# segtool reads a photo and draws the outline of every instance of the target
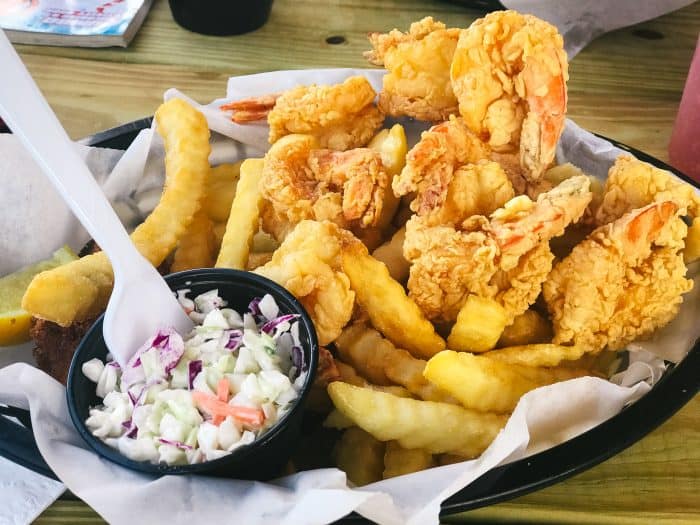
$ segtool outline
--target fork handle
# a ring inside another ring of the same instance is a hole
[[[0,82],[0,115],[43,170],[87,231],[106,252],[112,264],[115,274],[127,266],[133,257],[141,257],[129,237],[94,177],[78,154],[68,136],[4,33],[0,29],[0,61],[3,71],[3,78]]]

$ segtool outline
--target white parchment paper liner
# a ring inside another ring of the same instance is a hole
[[[553,1],[540,0],[500,0],[505,7],[524,13],[531,14],[548,21],[557,27],[564,38],[567,53],[570,60],[591,41],[604,33],[652,19],[691,4],[694,0],[560,0]]]
[[[322,524],[338,519],[353,510],[380,523],[436,524],[441,502],[495,466],[512,461],[561,443],[605,421],[647,392],[666,367],[662,359],[650,352],[673,346],[673,355],[663,355],[675,361],[682,359],[697,338],[697,327],[687,321],[696,315],[697,287],[687,297],[675,322],[688,329],[679,339],[675,330],[657,334],[653,345],[639,345],[628,371],[613,378],[617,384],[588,376],[538,389],[523,396],[505,428],[481,458],[384,481],[353,490],[346,487],[345,474],[336,469],[310,470],[269,483],[265,483],[198,477],[153,477],[129,471],[100,458],[88,449],[71,424],[66,407],[64,387],[35,368],[21,362],[0,369],[0,402],[30,409],[37,443],[46,461],[68,487],[111,523],[148,524],[166,520],[177,525],[219,520],[247,523]],[[378,87],[382,71],[340,69],[265,73],[230,79],[226,98],[201,107],[212,129],[222,135],[235,137],[242,144],[236,144],[220,135],[214,138],[213,164],[263,152],[267,147],[265,126],[239,126],[232,123],[216,108],[227,100],[286,89],[302,83],[333,83],[355,74],[365,74]],[[162,144],[152,130],[145,130],[112,170],[106,190],[127,219],[136,220],[154,203],[162,183]],[[588,172],[603,176],[620,151],[568,121],[557,157],[560,162],[571,161]],[[32,199],[22,204],[32,209],[34,233],[52,217],[38,213],[43,202]],[[423,125],[408,123],[409,139],[415,141]],[[169,90],[164,97],[186,97],[175,90]]]

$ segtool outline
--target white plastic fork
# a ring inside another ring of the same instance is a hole
[[[0,115],[30,153],[88,232],[104,251],[111,262],[114,274],[114,287],[106,311],[103,326],[104,339],[109,350],[120,365],[124,366],[139,347],[162,327],[173,327],[181,333],[189,332],[193,324],[163,279],[152,265],[138,252],[101,189],[85,164],[77,153],[73,144],[4,33],[0,29]]]

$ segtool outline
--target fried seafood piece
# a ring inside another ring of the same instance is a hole
[[[563,48],[563,39],[554,26],[531,15],[523,15],[513,11],[496,11],[476,21],[467,29],[462,31],[451,63],[451,77],[453,88],[459,102],[459,111],[467,126],[498,152],[519,151],[519,161],[527,180],[535,182],[554,159],[556,145],[563,130],[567,103],[568,60]]]
[[[425,215],[425,219],[432,225],[445,224],[458,224],[474,215],[488,215],[504,205],[515,196],[514,188],[506,174],[497,162],[483,160],[473,164],[468,164],[455,170],[452,180],[448,186],[446,197],[442,205]]]
[[[689,215],[696,218],[700,210],[700,199],[692,186],[676,178],[669,172],[658,168],[628,155],[620,155],[610,169],[604,186],[602,202],[595,212],[595,220],[598,225],[606,224],[619,218],[624,214],[652,203],[669,200],[678,204],[680,216]]]
[[[378,106],[384,113],[394,116],[407,116],[426,121],[437,121],[446,120],[449,116],[458,113],[457,100],[454,94],[450,78],[450,65],[459,37],[460,30],[456,28],[446,28],[445,24],[426,17],[419,21],[412,23],[407,34],[396,29],[386,33],[370,33],[368,37],[373,49],[363,54],[370,63],[387,68],[388,72],[383,79],[383,88],[379,95]]]
[[[416,191],[417,196],[411,204],[411,209],[422,216],[442,205],[445,201],[450,183],[453,179],[455,171],[462,166],[488,158],[489,148],[472,132],[468,129],[461,118],[451,117],[448,121],[439,124],[422,133],[420,141],[408,152],[405,165],[400,174],[393,178],[392,187],[395,195],[402,196]]]
[[[598,228],[585,240],[576,246],[570,254],[555,266],[543,287],[543,293],[554,327],[554,343],[578,345],[593,353],[603,349],[618,350],[634,340],[650,335],[655,329],[665,325],[676,315],[684,293],[692,289],[692,281],[685,278],[686,269],[680,249],[687,228],[679,216],[680,207],[674,201],[661,201],[632,211],[613,222]]]
[[[583,176],[570,178],[550,191],[539,196],[535,203],[523,195],[510,200],[501,208],[492,213],[490,217],[475,216],[457,225],[428,225],[422,217],[414,216],[407,224],[404,254],[411,265],[408,287],[410,295],[429,319],[440,321],[453,321],[470,293],[495,300],[505,308],[509,324],[535,301],[551,268],[553,257],[547,242],[552,238],[561,235],[566,227],[580,218],[591,198],[589,178]]]
[[[253,271],[278,283],[297,297],[312,318],[321,345],[330,344],[340,333],[352,316],[355,294],[351,289],[349,279],[341,270],[341,252],[340,241],[343,237],[351,235],[330,222],[321,222],[305,220],[299,223],[289,234],[281,245],[274,253],[271,261]]]
[[[262,194],[271,206],[262,208],[263,228],[280,240],[288,230],[301,221],[306,219],[327,220],[357,232],[379,225],[385,200],[391,196],[390,181],[382,163],[380,153],[368,148],[358,148],[342,152],[326,149],[319,149],[317,140],[311,135],[289,135],[275,143],[266,154],[262,176]]]
[[[270,127],[269,142],[273,144],[284,136],[297,133],[312,135],[317,138],[320,147],[338,150],[345,150],[365,146],[383,123],[384,116],[374,104],[376,93],[367,79],[361,76],[352,76],[340,84],[299,86],[279,94],[272,94],[235,101],[221,106],[221,110],[233,110],[232,121],[239,123],[248,123],[266,118]]]

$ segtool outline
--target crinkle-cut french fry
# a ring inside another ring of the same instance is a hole
[[[336,446],[335,453],[337,467],[346,472],[348,480],[358,487],[381,480],[384,467],[384,457],[385,443],[377,440],[366,432],[356,427],[351,427],[345,430]]]
[[[259,223],[260,206],[263,199],[260,184],[264,162],[264,159],[246,159],[240,166],[240,175],[223,239],[218,257],[216,261],[216,267],[221,268],[245,269],[252,244],[254,235],[258,229]]]
[[[397,345],[420,357],[429,357],[445,348],[445,342],[436,332],[433,326],[425,317],[413,300],[408,297],[403,287],[389,275],[388,269],[384,264],[370,256],[365,246],[359,242],[342,239],[342,268],[350,281],[351,287],[355,292],[358,303],[367,311],[373,325],[388,338]]]
[[[208,268],[213,266],[216,249],[216,243],[211,220],[204,210],[200,209],[195,215],[187,230],[181,238],[175,251],[170,269],[171,273],[196,268]]]
[[[494,348],[508,321],[508,316],[503,306],[493,299],[481,297],[471,294],[467,299],[459,312],[455,323],[448,337],[447,342],[449,348],[454,350],[474,352],[484,352]]]
[[[423,376],[426,361],[414,357],[405,350],[397,348],[377,331],[361,323],[347,326],[335,342],[340,358],[348,362],[371,382],[380,385],[396,384],[404,386],[408,391],[425,400],[445,402],[456,402],[453,398],[426,380]]]
[[[399,282],[405,282],[409,276],[410,265],[403,254],[403,245],[405,238],[406,229],[402,226],[391,238],[391,239],[380,246],[372,252],[372,256],[385,264],[392,278]]]
[[[571,361],[576,360],[583,356],[586,348],[573,346],[565,346],[553,344],[528,344],[530,345],[513,346],[492,351],[482,354],[486,357],[511,364],[528,366],[533,367],[556,367],[563,361]]]
[[[451,404],[402,398],[367,388],[358,387],[340,382],[329,384],[328,392],[336,408],[358,426],[368,432],[381,441],[397,440],[403,448],[421,448],[433,454],[449,452],[468,457],[475,457],[485,450],[505,424],[507,418],[503,415],[482,413]]]
[[[412,398],[413,394],[409,390],[402,386],[396,385],[379,385],[368,382],[366,378],[361,376],[353,367],[336,359],[336,365],[340,375],[340,380],[355,386],[368,387],[378,391],[389,393],[398,397]]]
[[[497,344],[497,348],[535,344],[547,343],[551,341],[553,334],[551,323],[534,310],[528,310],[515,317],[512,323],[505,327]]]
[[[226,223],[230,214],[232,202],[234,198],[242,161],[231,164],[222,164],[211,168],[208,179],[206,193],[202,208],[204,209],[212,221]]]
[[[683,252],[684,262],[688,264],[700,258],[700,217],[696,217],[688,229],[687,235],[685,241],[685,247]]]
[[[553,367],[534,367],[525,365],[509,364],[508,366],[522,376],[541,385],[541,386],[576,378],[591,375],[591,372],[585,368],[570,366],[564,366],[562,361],[561,366]]]
[[[486,356],[448,350],[441,352],[429,360],[423,375],[430,381],[458,399],[465,407],[484,412],[506,413],[513,410],[522,395],[538,387],[579,376],[585,375],[585,371],[563,368],[540,368],[511,364],[486,357]]]
[[[159,203],[143,223],[139,225],[131,235],[131,239],[141,254],[155,266],[159,266],[172,251],[199,209],[204,194],[206,178],[210,168],[208,160],[210,150],[208,125],[203,115],[183,100],[172,99],[160,106],[155,114],[157,130],[164,138],[166,183]],[[67,326],[74,322],[96,316],[104,309],[110,296],[113,283],[113,273],[108,259],[102,251],[49,271],[38,274],[27,289],[23,299],[22,307],[34,316]]]
[[[355,426],[355,423],[344,415],[339,411],[333,408],[324,421],[323,426],[327,428],[344,429]]]
[[[433,455],[429,452],[422,449],[409,449],[403,448],[397,441],[388,441],[386,445],[384,456],[384,464],[383,479],[399,476],[416,472],[429,468],[435,465]]]
[[[368,381],[363,377],[351,366],[339,360],[336,360],[336,365],[341,377],[341,381],[356,386],[362,386],[360,387],[368,386]]]

